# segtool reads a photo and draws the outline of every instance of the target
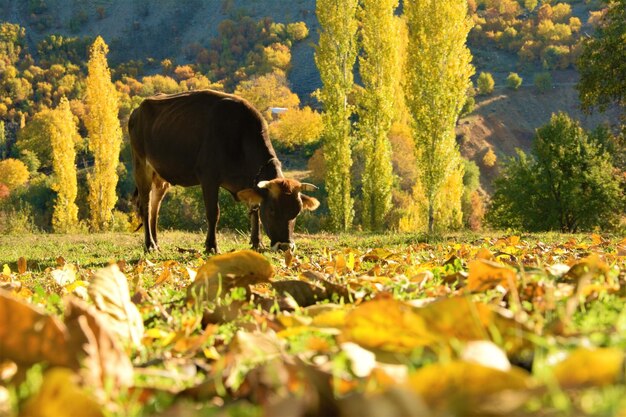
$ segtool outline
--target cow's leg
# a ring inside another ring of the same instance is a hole
[[[152,236],[150,222],[150,206],[152,183],[153,170],[147,162],[138,157],[133,158],[134,172],[134,176],[137,189],[137,206],[144,230],[144,235],[145,251],[151,251],[157,249],[156,243],[152,240]]]
[[[219,253],[216,240],[216,230],[220,212],[218,200],[219,185],[217,185],[217,181],[209,181],[202,184],[202,188],[208,225],[208,231],[205,245],[207,253]]]
[[[261,233],[261,224],[259,214],[259,207],[257,206],[251,208],[249,212],[251,221],[251,242],[253,250],[259,250],[261,246],[260,244],[262,236]]]
[[[159,250],[157,234],[158,220],[158,215],[162,201],[169,187],[171,185],[160,177],[154,172],[152,180],[150,194],[150,207],[149,224],[150,236],[154,249]]]

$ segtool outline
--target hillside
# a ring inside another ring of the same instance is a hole
[[[154,63],[154,72],[160,59],[169,58],[178,64],[189,62],[186,50],[193,44],[208,45],[211,39],[216,36],[219,23],[225,19],[244,14],[256,19],[270,17],[273,21],[286,23],[304,20],[310,32],[309,38],[294,45],[292,52],[292,68],[288,76],[292,89],[304,103],[312,102],[311,93],[321,85],[314,60],[314,45],[317,40],[318,25],[315,14],[315,0],[220,0],[205,1],[199,0],[160,0],[156,3],[145,0],[39,0],[26,2],[22,0],[0,0],[0,19],[25,26],[30,50],[35,52],[37,43],[50,33],[80,37],[102,35],[111,48],[109,58],[112,66],[132,60],[140,60]],[[605,115],[585,116],[578,109],[578,98],[574,88],[577,78],[575,70],[554,70],[554,89],[540,95],[532,85],[533,74],[541,69],[538,65],[520,67],[516,54],[498,49],[485,43],[471,42],[470,46],[475,57],[476,73],[483,71],[492,72],[496,81],[496,91],[488,96],[478,97],[475,111],[460,122],[461,149],[465,156],[478,161],[490,146],[500,156],[511,155],[516,147],[528,150],[535,129],[546,122],[553,112],[564,111],[579,119],[589,128],[611,117]],[[521,89],[515,92],[504,88],[504,81],[509,71],[519,71],[524,79]],[[585,22],[588,11],[587,3],[575,2],[572,13]],[[493,172],[483,172],[487,190]]]

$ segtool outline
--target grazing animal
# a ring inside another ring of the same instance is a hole
[[[206,251],[217,253],[216,228],[219,216],[218,193],[219,187],[228,190],[236,200],[246,202],[250,208],[252,247],[258,250],[261,239],[261,223],[269,237],[273,249],[286,249],[294,246],[293,231],[297,215],[303,210],[314,210],[320,205],[318,200],[301,192],[317,189],[313,185],[285,178],[269,138],[267,124],[259,112],[247,101],[236,96],[210,90],[203,90],[169,95],[159,95],[145,99],[129,118],[129,129],[138,209],[144,226],[146,250],[158,250],[157,222],[160,205],[170,185],[191,186],[200,184],[202,190],[208,224]]]

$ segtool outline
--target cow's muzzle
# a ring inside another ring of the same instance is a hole
[[[271,248],[272,251],[285,251],[290,250],[294,252],[296,248],[296,246],[294,242],[278,242],[274,244],[273,244]]]

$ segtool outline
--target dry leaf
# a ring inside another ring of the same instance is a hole
[[[74,369],[78,367],[78,361],[68,347],[69,335],[64,324],[54,317],[49,316],[37,308],[13,297],[10,293],[0,289],[0,350],[2,359],[9,359],[19,364],[28,366],[40,362],[46,362],[53,366],[68,367]]]
[[[80,356],[83,361],[81,372],[86,382],[91,386],[100,388],[107,387],[109,382],[114,382],[113,387],[130,386],[133,381],[133,368],[131,362],[120,343],[115,332],[111,332],[109,325],[112,320],[104,313],[99,311],[80,300],[71,297],[66,301],[65,312],[65,321],[70,335],[71,349],[75,356]]]
[[[129,342],[136,348],[140,348],[144,330],[142,317],[137,308],[132,302],[130,296],[127,279],[125,275],[121,273],[118,266],[115,264],[99,270],[95,275],[88,289],[88,292],[97,309],[105,314],[108,322],[108,328],[122,338],[125,342]]]
[[[525,371],[518,368],[512,368],[506,372],[471,362],[459,361],[453,361],[446,363],[437,363],[425,366],[417,371],[409,377],[409,386],[425,400],[428,405],[434,408],[451,408],[460,414],[467,414],[467,411],[476,411],[488,405],[484,403],[495,394],[512,390],[527,390],[531,385],[530,375]],[[513,410],[522,403],[509,404]]]
[[[272,287],[280,294],[287,294],[291,296],[298,306],[305,307],[313,305],[328,298],[325,290],[320,286],[305,282],[296,280],[285,280],[283,281],[277,281],[272,283]]]
[[[356,344],[351,342],[346,342],[341,344],[341,348],[342,350],[350,360],[351,369],[355,376],[362,378],[368,376],[376,366],[376,357],[374,353],[368,350],[363,348]]]
[[[55,282],[59,285],[64,287],[65,286],[72,283],[76,280],[76,268],[74,265],[66,263],[62,268],[53,270],[51,271],[51,275]]]
[[[18,266],[18,272],[19,274],[23,274],[26,272],[27,268],[27,262],[25,258],[24,257],[20,257],[18,260],[17,264]]]
[[[478,364],[505,372],[511,369],[511,365],[505,352],[500,347],[489,341],[469,341],[464,347],[461,353],[460,358],[466,362],[470,362]]]
[[[216,255],[210,258],[198,271],[194,281],[188,288],[188,297],[197,297],[201,296],[207,299],[211,300],[221,295],[227,294],[232,288],[241,287],[247,288],[250,285],[259,283],[268,282],[273,274],[273,269],[270,263],[263,255],[251,250],[244,250],[221,255]]]
[[[467,281],[467,286],[470,291],[483,291],[494,288],[499,285],[505,288],[509,289],[516,286],[516,272],[508,267],[495,262],[482,259],[478,259],[470,262],[468,267],[469,271],[469,275]]]
[[[622,374],[622,367],[624,360],[624,353],[622,349],[614,348],[600,348],[596,349],[578,348],[570,353],[564,360],[556,364],[553,369],[555,377],[561,386],[570,388],[584,386],[603,386],[615,383]]]
[[[392,299],[381,299],[364,303],[349,312],[345,318],[345,324],[341,336],[342,340],[356,343],[366,348],[379,349],[406,353],[418,347],[428,346],[435,343],[439,336],[431,332],[425,320],[408,304]]]
[[[96,400],[79,385],[77,375],[68,369],[64,368],[53,368],[45,373],[39,393],[27,401],[20,414],[23,417],[99,417],[104,416],[102,409]]]

